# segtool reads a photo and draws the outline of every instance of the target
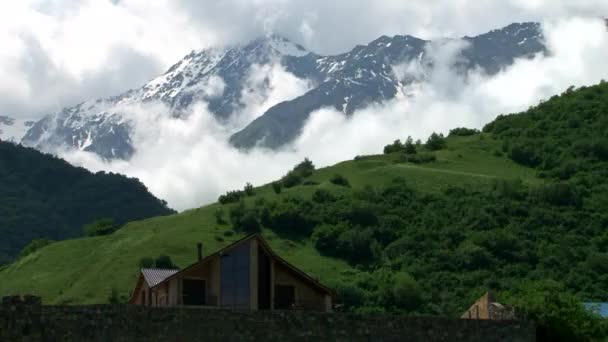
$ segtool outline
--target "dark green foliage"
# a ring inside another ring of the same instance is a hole
[[[472,129],[463,127],[461,127],[457,128],[451,129],[448,136],[471,136],[480,133],[480,131],[476,129]]]
[[[41,239],[60,240],[82,236],[82,226],[100,217],[110,217],[119,225],[132,221],[160,215],[166,215],[174,213],[166,204],[149,193],[146,187],[136,179],[116,174],[100,172],[94,174],[82,168],[75,167],[60,159],[31,149],[5,142],[0,142],[0,264],[12,260],[32,239]]]
[[[109,235],[117,231],[120,227],[115,223],[113,219],[109,218],[103,218],[90,223],[83,226],[83,235],[91,237],[92,236],[100,236]]]
[[[281,180],[281,185],[282,183],[285,188],[290,188],[297,185],[301,183],[302,179],[296,172],[292,171],[289,171]]]
[[[214,213],[215,220],[218,225],[222,225],[226,224],[226,221],[224,215],[224,210],[221,208],[219,208],[215,210]]]
[[[330,178],[330,182],[333,184],[346,187],[350,187],[350,184],[347,178],[339,174],[335,174]]]
[[[305,160],[299,164],[294,167],[293,171],[303,178],[309,177],[314,172],[315,168],[314,164],[307,158],[305,158]]]
[[[280,181],[276,181],[272,183],[272,186],[273,190],[276,194],[280,194],[282,191],[282,183]]]
[[[392,144],[390,144],[384,147],[384,154],[388,154],[392,153],[403,152],[404,150],[404,146],[402,142],[398,139],[399,140],[395,140]]]
[[[417,153],[417,148],[413,141],[412,137],[410,136],[408,136],[404,145],[404,153],[408,155],[415,154]]]
[[[119,295],[118,291],[117,289],[113,287],[108,298],[108,303],[111,304],[124,304],[128,302],[128,297]]]
[[[443,134],[432,133],[427,140],[426,144],[425,145],[426,148],[431,151],[435,151],[440,150],[446,147],[447,143],[447,141]]]
[[[246,185],[244,187],[244,192],[246,196],[253,196],[255,195],[255,191],[253,185],[250,183],[246,183]]]
[[[249,208],[242,199],[239,203],[231,207],[229,215],[232,226],[235,231],[240,231],[248,233],[255,233],[260,231],[261,227],[258,213],[257,208]]]
[[[154,266],[155,268],[168,269],[179,269],[179,267],[175,264],[173,262],[169,256],[165,255],[161,255],[155,259],[154,262]]]
[[[432,153],[420,153],[412,155],[408,155],[405,157],[405,161],[417,164],[422,164],[434,162],[436,161],[436,156]]]
[[[224,204],[234,203],[238,202],[245,196],[245,192],[240,190],[234,190],[232,191],[227,191],[226,194],[222,195],[219,196],[218,201],[219,203]]]
[[[537,337],[539,341],[553,341],[557,342],[564,341],[604,341],[608,335],[608,321],[602,319],[584,308],[580,300],[568,292],[561,283],[553,281],[532,281],[523,283],[515,289],[505,294],[505,299],[507,303],[519,308],[523,309],[528,319],[534,320],[537,325]]]
[[[150,257],[145,257],[141,259],[139,263],[140,268],[153,268],[154,266],[154,259]]]
[[[314,164],[307,157],[305,160],[297,165],[282,178],[281,181],[282,185],[286,188],[290,188],[297,185],[301,183],[303,178],[309,177],[314,172],[315,168]]]
[[[46,239],[42,238],[44,239],[37,239],[33,240],[25,247],[23,249],[20,253],[18,258],[22,258],[36,251],[41,248],[46,246],[54,242],[53,240]]]
[[[155,258],[147,257],[141,258],[139,264],[140,268],[150,268],[171,269],[178,269],[179,267],[175,264],[173,262],[169,256],[165,255],[161,255]]]

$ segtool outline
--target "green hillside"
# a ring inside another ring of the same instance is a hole
[[[179,266],[186,266],[194,261],[196,254],[195,242],[202,241],[206,251],[211,252],[241,237],[244,233],[235,233],[230,224],[217,224],[214,213],[221,205],[216,204],[174,215],[130,223],[114,234],[100,237],[75,239],[55,243],[13,263],[0,271],[0,293],[34,293],[42,295],[47,303],[97,303],[107,301],[112,288],[116,288],[123,294],[127,294],[133,285],[136,278],[140,260],[145,257],[156,257],[163,254],[169,255]],[[293,195],[309,197],[319,188],[348,193],[369,184],[378,187],[386,186],[396,177],[405,177],[412,186],[422,191],[439,192],[449,185],[465,185],[476,188],[491,188],[493,179],[507,177],[524,179],[528,183],[536,182],[534,171],[518,165],[503,157],[497,157],[492,153],[501,145],[488,136],[481,140],[479,136],[450,138],[450,148],[437,152],[438,162],[421,165],[394,162],[399,157],[395,155],[368,156],[359,161],[343,162],[334,166],[317,170],[308,179],[316,185],[300,185],[284,190],[278,195],[267,185],[256,189],[256,196],[247,199],[250,203],[259,198],[274,199]],[[324,281],[331,283],[347,279],[355,272],[353,267],[338,259],[320,256],[309,239],[296,239],[282,238],[266,228],[264,234],[275,249],[290,261]],[[349,179],[352,187],[346,188],[334,185],[328,180],[338,172]]]
[[[150,217],[175,213],[166,204],[149,193],[146,187],[138,180],[115,174],[101,172],[94,174],[83,168],[75,167],[63,160],[22,146],[0,141],[0,264],[13,260],[23,248],[34,239],[43,239],[60,240],[81,236],[83,225],[102,218],[109,218],[118,224]]]
[[[486,290],[495,289],[508,303],[522,303],[554,325],[573,327],[571,338],[601,333],[589,322],[596,318],[578,315],[581,301],[608,301],[608,140],[608,85],[571,90],[523,113],[500,117],[485,127],[483,133],[461,129],[455,130],[445,140],[438,136],[421,145],[393,144],[388,154],[360,157],[315,171],[308,160],[297,166],[279,182],[225,194],[218,203],[171,216],[133,222],[112,235],[59,242],[43,248],[0,270],[0,294],[37,293],[50,303],[106,303],[113,288],[126,297],[134,284],[141,259],[166,254],[182,268],[195,260],[195,243],[202,240],[207,254],[250,232],[261,231],[283,257],[335,288],[349,311],[458,315]],[[563,305],[576,305],[576,309],[561,312]],[[563,322],[556,318],[551,315],[568,315]]]

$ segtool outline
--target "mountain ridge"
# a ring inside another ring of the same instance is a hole
[[[45,151],[61,148],[72,148],[93,152],[105,159],[129,159],[135,152],[132,137],[135,126],[126,107],[158,100],[166,105],[172,116],[179,117],[185,114],[193,103],[203,101],[208,104],[208,109],[221,121],[229,120],[233,114],[244,108],[243,93],[249,90],[247,82],[255,65],[277,64],[298,78],[310,80],[314,85],[312,89],[291,100],[277,103],[241,130],[231,136],[230,141],[234,146],[246,149],[259,146],[275,149],[290,143],[298,135],[310,113],[324,107],[334,108],[349,115],[366,106],[393,98],[402,84],[420,81],[414,74],[397,81],[392,68],[396,64],[418,60],[424,69],[431,69],[433,64],[425,55],[425,48],[433,42],[406,35],[383,36],[365,45],[357,45],[350,51],[338,55],[323,56],[310,51],[278,35],[270,35],[240,46],[193,51],[171,67],[162,75],[148,82],[140,88],[128,91],[118,96],[88,101],[44,117],[31,127],[20,142]],[[470,45],[462,53],[463,60],[457,67],[467,70],[479,67],[489,73],[494,73],[513,62],[515,58],[526,58],[545,51],[540,25],[536,23],[515,24],[477,36],[461,38]],[[262,82],[259,90],[263,96],[268,88],[267,82]]]

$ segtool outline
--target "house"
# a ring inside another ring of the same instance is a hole
[[[131,304],[157,307],[176,306],[201,306],[251,310],[277,310],[298,309],[331,312],[333,291],[283,259],[275,253],[261,235],[255,234],[244,238],[210,255],[203,257],[202,244],[198,243],[198,261],[182,270],[152,269],[142,269],[132,296],[130,300]]]
[[[496,302],[494,294],[491,292],[486,292],[483,296],[478,299],[468,310],[461,315],[461,318],[466,319],[477,319],[500,320],[510,320],[516,318],[515,310],[512,308]]]

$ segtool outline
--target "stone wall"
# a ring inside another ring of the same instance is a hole
[[[383,316],[360,316],[336,313],[332,314],[296,311],[245,311],[241,312],[218,309],[176,308],[152,308],[128,305],[60,306],[42,306],[36,298],[17,299],[12,297],[4,300],[0,310],[0,341],[222,341],[442,341],[535,341],[535,328],[531,322],[478,320],[466,320],[446,318],[423,318]]]

